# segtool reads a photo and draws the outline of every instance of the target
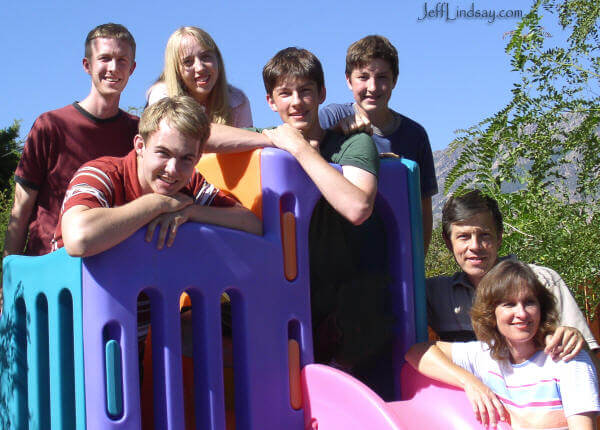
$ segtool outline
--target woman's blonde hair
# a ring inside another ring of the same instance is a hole
[[[232,125],[232,116],[229,101],[228,87],[223,59],[221,54],[216,44],[209,34],[199,28],[191,26],[178,28],[169,38],[165,50],[165,62],[163,74],[161,76],[166,85],[168,96],[173,97],[179,95],[191,95],[188,91],[181,77],[181,60],[180,60],[182,40],[186,37],[193,37],[206,49],[211,51],[216,55],[219,71],[219,75],[216,82],[205,103],[206,113],[211,122],[223,124]]]
[[[491,356],[496,360],[509,359],[508,345],[503,335],[499,332],[495,315],[496,307],[505,301],[517,295],[524,290],[528,290],[538,301],[540,306],[540,323],[533,340],[537,347],[543,347],[545,343],[545,337],[555,331],[558,320],[555,297],[547,288],[543,286],[531,268],[526,264],[520,261],[512,259],[507,259],[494,266],[482,279],[477,288],[474,302],[471,311],[471,318],[474,331],[477,339],[487,344],[490,348]]]

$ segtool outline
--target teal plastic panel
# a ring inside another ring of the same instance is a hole
[[[119,418],[123,412],[123,389],[121,355],[121,349],[119,344],[115,339],[107,341],[105,349],[106,383],[107,409],[108,414],[113,418]]]
[[[0,320],[0,429],[42,429],[85,430],[84,367],[82,328],[81,282],[81,259],[69,257],[64,249],[41,257],[7,256],[3,262],[4,310]]]
[[[424,249],[423,238],[422,213],[421,198],[420,176],[418,164],[414,161],[402,158],[402,162],[408,169],[411,227],[412,243],[413,265],[414,280],[415,324],[416,338],[417,342],[421,342],[426,341],[428,337],[427,328],[427,316],[426,307],[425,284]]]

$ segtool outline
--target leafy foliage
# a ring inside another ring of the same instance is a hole
[[[425,265],[426,277],[442,276],[449,276],[460,269],[456,263],[452,255],[448,250],[442,238],[442,230],[440,225],[433,232],[431,242],[426,257]]]
[[[21,155],[20,141],[18,139],[20,125],[19,121],[14,121],[12,125],[4,129],[0,129],[0,191],[12,191],[11,182],[16,168]]]
[[[520,78],[512,87],[512,99],[503,109],[469,129],[463,130],[451,146],[461,154],[445,183],[446,192],[478,187],[497,199],[505,217],[504,253],[515,253],[522,260],[549,266],[559,272],[571,287],[579,302],[590,310],[598,304],[600,293],[600,44],[599,28],[600,3],[595,0],[536,0],[530,11],[510,34],[506,50],[513,68]],[[575,178],[569,181],[564,175],[566,166],[575,171]],[[561,29],[553,36],[546,31],[547,25]],[[585,297],[577,286],[588,285]]]
[[[19,121],[15,121],[12,125],[6,128],[0,130],[0,249],[4,249],[4,235],[6,228],[9,219],[13,201],[14,179],[14,173],[21,155],[21,143],[18,139],[20,125]]]

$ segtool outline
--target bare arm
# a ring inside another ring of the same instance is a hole
[[[232,207],[214,207],[195,205],[190,205],[179,211],[163,214],[153,220],[148,226],[146,237],[146,241],[151,241],[154,235],[155,228],[159,227],[157,246],[160,249],[165,245],[165,239],[168,247],[172,246],[179,227],[183,224],[188,221],[218,225],[225,227],[244,231],[258,235],[262,234],[262,221],[249,210],[239,204]]]
[[[91,208],[81,205],[75,206],[67,210],[63,215],[61,225],[64,245],[69,255],[85,257],[100,253],[116,245],[121,242],[162,213],[178,211],[191,204],[193,200],[188,196],[178,194],[174,196],[168,196],[152,193],[145,195],[122,206],[111,208]]]
[[[596,418],[595,413],[584,413],[570,416],[567,418],[568,428],[571,430],[597,430],[596,422]]]
[[[219,153],[242,152],[262,147],[268,147],[272,145],[268,138],[263,134],[252,131],[237,128],[220,124],[212,123],[210,136],[204,147],[204,153],[210,153],[214,152]]]
[[[285,150],[292,154],[312,180],[325,198],[332,206],[338,212],[352,223],[358,225],[365,221],[372,213],[377,190],[377,178],[372,174],[362,169],[352,166],[342,166],[343,174],[329,164],[310,143],[305,140],[299,131],[286,124],[275,129],[263,131],[271,140],[275,146]]]
[[[413,345],[407,353],[405,358],[413,367],[425,376],[463,389],[473,407],[474,412],[478,421],[485,425],[488,421],[492,427],[496,427],[497,414],[503,422],[507,420],[508,414],[494,393],[474,375],[452,362],[452,344],[447,342],[437,342],[433,343],[421,343]]]
[[[3,257],[14,254],[22,254],[25,246],[27,235],[29,221],[35,204],[37,200],[38,191],[30,188],[25,187],[18,183],[15,183],[15,194],[14,201],[6,231]]]
[[[431,241],[432,233],[433,222],[432,211],[432,197],[426,197],[421,199],[422,211],[423,234],[424,244],[424,254],[426,257],[428,250]]]

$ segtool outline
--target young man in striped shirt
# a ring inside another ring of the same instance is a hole
[[[210,133],[210,125],[200,105],[191,98],[183,96],[164,99],[146,109],[140,121],[139,132],[133,140],[134,149],[125,157],[103,157],[84,164],[75,174],[67,190],[54,240],[54,249],[64,246],[69,254],[75,256],[91,256],[111,248],[126,239],[143,226],[148,225],[146,240],[150,241],[158,227],[158,248],[172,245],[179,226],[188,221],[214,224],[260,234],[262,229],[261,222],[249,211],[208,183],[194,168],[201,156],[203,147]]]

